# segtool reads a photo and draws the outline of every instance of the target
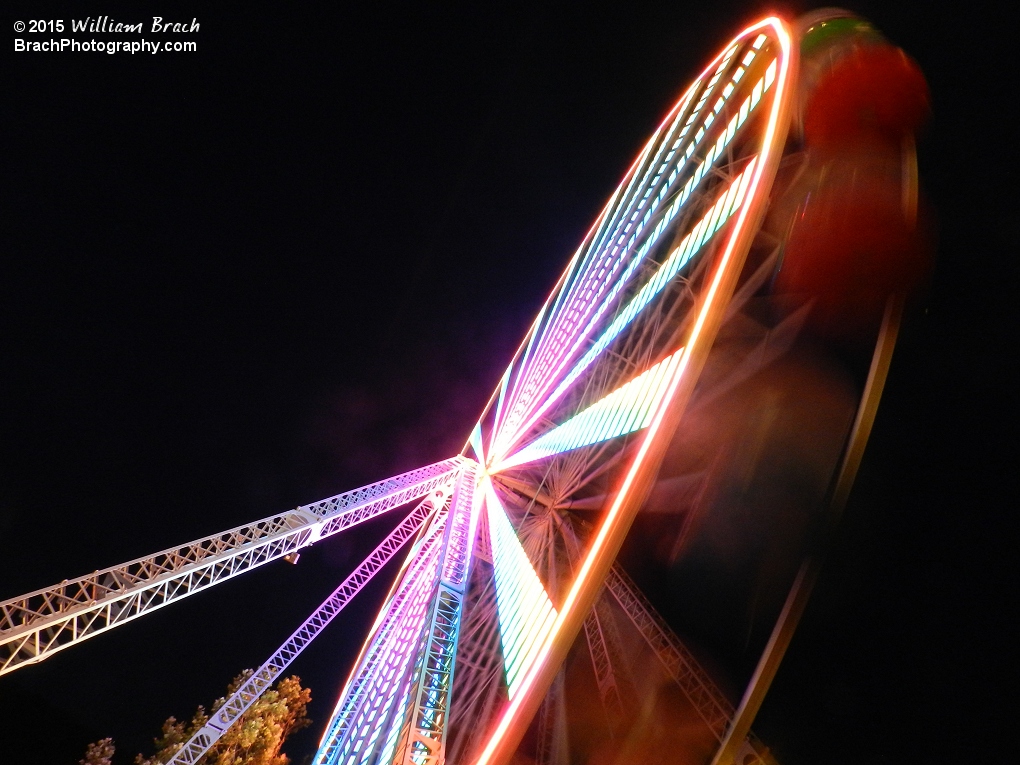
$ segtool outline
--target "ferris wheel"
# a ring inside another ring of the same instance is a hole
[[[811,152],[815,135],[824,135],[823,164],[855,161],[809,103],[850,63],[857,67],[884,44],[868,25],[843,13],[788,22],[764,19],[736,35],[689,86],[645,144],[553,287],[459,455],[417,470],[0,604],[0,672],[10,672],[141,615],[385,513],[403,517],[378,547],[173,757],[173,763],[195,763],[389,560],[403,561],[323,732],[315,762],[321,765],[459,763],[658,761],[640,754],[654,739],[632,733],[643,714],[687,720],[664,762],[765,762],[769,756],[748,728],[809,589],[810,567],[782,580],[789,594],[743,697],[735,699],[635,582],[621,561],[621,549],[668,548],[666,570],[683,573],[684,550],[698,543],[700,516],[727,501],[728,441],[709,458],[691,458],[729,391],[747,395],[749,381],[790,352],[815,321],[824,331],[845,307],[803,266],[809,198],[833,196]],[[844,503],[869,432],[895,340],[899,301],[892,277],[883,282],[881,320],[867,322],[868,365],[851,403],[842,399],[816,418],[846,424],[824,431],[830,458],[814,483],[830,509]],[[912,142],[897,149],[896,224],[915,225],[917,207]],[[865,131],[870,137],[898,119],[897,140],[912,135],[916,115],[899,115]],[[666,682],[673,690],[645,709],[650,686]],[[643,536],[634,519],[657,514],[665,519]],[[841,197],[851,207],[860,190]]]

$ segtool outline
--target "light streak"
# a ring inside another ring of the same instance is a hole
[[[642,429],[648,426],[665,390],[665,384],[679,360],[682,348],[530,444],[493,467],[492,472],[501,471],[566,451],[597,443]]]
[[[623,308],[614,320],[562,380],[556,388],[533,413],[527,422],[518,429],[518,434],[526,433],[553,405],[631,322],[699,252],[701,248],[740,206],[751,178],[758,163],[755,156],[743,172],[737,176],[681,242],[670,254],[653,276]]]
[[[496,405],[496,410],[493,419],[492,426],[493,432],[497,432],[501,418],[502,410],[510,377],[513,370],[513,363],[510,363],[500,382],[499,392]],[[482,462],[483,466],[486,463]]]
[[[568,277],[572,269],[580,257],[582,252],[607,214],[614,200],[613,196],[602,210],[592,225],[568,264],[567,268],[556,281],[534,321],[515,353],[508,371],[513,368],[523,351],[524,357],[518,367],[518,373],[515,377],[514,384],[510,398],[512,400],[517,386],[527,365],[527,357],[536,338],[543,316],[553,302],[561,293]],[[498,421],[493,424],[493,443],[489,445],[491,452],[501,426]]]
[[[741,32],[737,40],[763,27],[772,27],[783,53],[772,106],[763,136],[761,154],[725,248],[713,273],[679,364],[670,381],[665,395],[647,430],[620,487],[595,535],[557,616],[553,628],[543,641],[539,655],[524,677],[517,695],[510,701],[475,765],[490,765],[498,753],[502,761],[510,759],[508,748],[520,739],[507,738],[512,727],[517,736],[522,734],[523,712],[532,710],[538,699],[532,691],[539,682],[548,682],[551,655],[555,645],[561,655],[565,650],[565,641],[576,633],[592,590],[602,580],[592,576],[596,565],[606,572],[629,525],[629,512],[625,518],[623,511],[659,429],[695,352],[701,353],[701,337],[711,313],[715,324],[725,306],[715,306],[715,299],[725,281],[730,290],[736,275],[730,272],[731,263],[737,266],[745,248],[763,206],[756,193],[766,170],[772,175],[777,164],[771,153],[781,150],[779,137],[787,126],[785,119],[780,125],[780,116],[787,117],[792,60],[797,56],[784,23],[776,17],[770,17]]]
[[[371,722],[377,719],[381,704],[385,698],[387,710],[399,685],[393,678],[401,666],[406,667],[409,635],[413,634],[415,619],[422,620],[435,577],[437,558],[446,518],[444,513],[434,522],[427,535],[410,553],[401,576],[377,617],[371,633],[373,637],[366,645],[346,684],[331,718],[333,722],[321,740],[313,762],[323,765],[335,765],[353,752],[371,751],[371,745],[366,749],[366,736],[372,729]]]
[[[600,291],[607,284],[626,255],[627,249],[614,261],[620,246],[612,248],[607,260],[606,255],[627,215],[631,210],[637,197],[629,197],[637,177],[637,172],[655,143],[658,136],[675,113],[677,117],[642,179],[643,184],[666,144],[701,79],[693,84],[665,118],[643,149],[614,192],[603,214],[603,223],[617,224],[612,234],[607,237],[602,227],[591,242],[576,278],[569,281],[569,285],[557,298],[548,326],[543,330],[540,353],[545,354],[537,362],[521,374],[526,374],[529,385],[520,396],[513,399],[516,403],[512,418],[514,425],[519,417],[518,409],[534,398],[538,385],[545,379],[550,352],[557,358],[566,336],[561,326],[564,315],[570,323],[567,332],[575,326],[581,308],[573,298],[587,287],[589,292],[580,300],[591,302],[591,294],[594,288],[585,278],[601,265],[597,278]],[[616,199],[629,199],[629,203],[622,216],[618,207],[609,218],[608,214]],[[561,313],[555,311],[564,295],[566,307]],[[628,186],[621,195],[624,182]],[[684,136],[689,128],[689,124],[683,130]],[[660,177],[663,165],[656,179]],[[609,276],[604,276],[609,268]],[[554,346],[551,350],[550,343]]]
[[[472,431],[469,442],[475,453],[477,461],[481,464],[485,464],[485,456],[480,422],[478,422]],[[506,379],[504,375],[504,380]]]
[[[485,498],[496,585],[497,609],[507,684],[510,698],[514,698],[518,690],[522,674],[529,669],[544,638],[552,627],[556,611],[517,536],[496,493],[489,477],[484,476]]]
[[[612,265],[604,265],[598,276],[598,281],[573,308],[568,316],[577,318],[564,328],[558,325],[561,316],[555,316],[556,326],[543,330],[543,336],[557,329],[554,350],[542,339],[543,354],[527,373],[529,381],[493,446],[496,457],[505,456],[514,443],[531,426],[519,427],[525,417],[531,422],[537,419],[530,404],[545,394],[591,333],[632,275],[723,153],[774,79],[776,63],[774,59],[754,89],[756,96],[748,96],[703,159],[695,167],[685,186],[676,196],[622,273],[613,281],[618,268],[637,241],[645,226],[670,192],[677,178],[685,176],[678,167],[673,170],[630,237],[622,254],[614,259],[619,246],[613,248],[608,259]],[[639,215],[659,179],[665,172],[691,126],[695,122],[736,48],[728,52],[660,167],[632,219]],[[688,145],[685,159],[689,159],[700,144],[708,128],[722,111],[746,69],[738,66],[699,129],[695,140]],[[568,336],[585,316],[589,318],[583,330],[575,334],[569,351],[562,350]],[[674,109],[679,110],[678,121],[696,86],[697,81]],[[672,135],[672,127],[642,181],[647,178]],[[591,309],[609,283],[614,284],[592,315]],[[756,54],[752,49],[744,58],[745,64],[751,64]],[[632,210],[635,197],[625,211]],[[578,281],[569,287],[572,293]],[[629,223],[623,235],[630,231]],[[613,236],[620,230],[618,224]]]

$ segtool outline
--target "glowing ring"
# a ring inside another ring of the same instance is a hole
[[[697,82],[702,82],[737,46],[746,45],[749,40],[765,37],[775,53],[776,66],[767,117],[756,161],[739,205],[729,218],[727,235],[696,308],[696,314],[679,361],[666,384],[665,392],[640,440],[638,450],[619,485],[547,636],[543,639],[535,661],[527,671],[476,762],[482,765],[509,761],[593,603],[637,511],[645,499],[664,452],[691,395],[732,293],[748,250],[757,231],[785,142],[796,93],[797,52],[788,24],[772,16],[745,29],[710,63]],[[508,455],[522,431],[498,434],[492,443],[491,470],[498,473],[499,459]],[[533,337],[547,311],[553,310],[579,255],[575,255],[532,327],[529,337]],[[589,234],[589,239],[651,148],[651,141],[632,167]],[[532,351],[527,337],[515,358],[515,363]],[[483,451],[482,438],[474,437],[476,452]],[[502,402],[506,379],[502,391],[495,392],[492,400]],[[667,117],[667,122],[686,101],[682,99]]]

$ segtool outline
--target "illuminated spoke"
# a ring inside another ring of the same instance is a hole
[[[666,384],[674,372],[682,353],[680,349],[621,387],[497,465],[493,470],[504,470],[563,452],[594,444],[639,430],[647,427],[665,392]]]
[[[755,168],[757,158],[753,158],[744,171],[737,176],[681,242],[672,252],[651,278],[623,308],[608,327],[537,410],[519,432],[527,432],[563,395],[635,318],[700,251],[703,247],[740,207]]]
[[[726,81],[721,78],[737,49],[735,45],[722,60],[679,133],[675,132],[699,83],[691,88],[671,114],[677,115],[660,141],[658,131],[633,167],[624,193],[613,196],[620,201],[612,215],[615,226],[611,231],[605,227],[607,215],[583,262],[557,295],[541,336],[532,338],[512,395],[512,409],[505,422],[499,422],[498,445],[502,453],[520,430],[520,426],[593,331],[649,251],[653,249],[717,162],[725,155],[728,147],[776,78],[776,60],[772,60],[739,107],[733,107],[731,118],[699,160],[700,149],[716,119],[726,110],[733,92],[747,92],[737,88],[758,53],[752,45]],[[644,162],[652,143],[658,140],[658,149],[649,163]],[[646,171],[635,189],[639,168],[644,164]],[[656,224],[645,237],[645,230],[654,220]],[[688,178],[682,189],[677,181]]]
[[[517,691],[522,674],[530,668],[537,654],[539,647],[551,628],[556,612],[549,597],[520,542],[490,481],[486,480],[486,507],[495,574],[498,614],[507,683],[511,700]]]

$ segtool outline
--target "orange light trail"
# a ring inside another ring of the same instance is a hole
[[[555,622],[535,661],[521,681],[519,691],[509,703],[486,746],[475,765],[495,765],[508,759],[523,732],[525,703],[533,694],[536,686],[547,672],[551,652],[569,625],[578,621],[578,605],[591,585],[593,567],[611,551],[614,558],[616,550],[610,550],[609,541],[617,542],[629,526],[622,511],[631,490],[695,351],[700,350],[700,338],[714,306],[715,299],[728,272],[738,242],[744,238],[750,210],[754,205],[761,180],[766,170],[774,171],[775,162],[770,162],[773,151],[782,148],[773,146],[780,127],[780,114],[784,113],[791,72],[791,60],[795,53],[785,24],[778,17],[770,17],[742,31],[735,39],[740,40],[759,30],[771,27],[779,41],[782,55],[769,118],[762,142],[760,157],[724,251],[716,268],[682,356],[664,396],[618,491],[565,598]],[[727,46],[706,69],[701,78],[719,62],[731,46]],[[518,729],[517,740],[509,740],[508,735],[513,727]]]

